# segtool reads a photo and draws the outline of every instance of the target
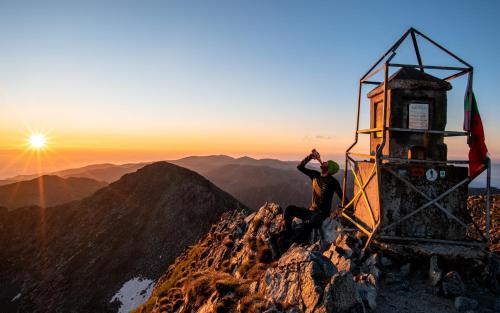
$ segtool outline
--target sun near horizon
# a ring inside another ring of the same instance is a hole
[[[30,148],[38,150],[45,148],[47,144],[46,136],[44,134],[38,133],[34,133],[29,136],[29,140],[28,140]]]
[[[4,44],[0,50],[0,179],[39,171],[47,172],[99,163],[128,163],[182,158],[187,156],[218,154],[287,160],[299,160],[314,147],[326,158],[344,160],[346,150],[356,138],[357,82],[375,56],[384,49],[411,24],[466,58],[480,73],[474,76],[475,93],[485,128],[487,145],[493,161],[499,162],[500,144],[493,139],[500,131],[497,106],[495,59],[500,50],[498,42],[493,40],[498,21],[495,17],[498,7],[485,9],[472,3],[437,3],[430,1],[418,7],[394,2],[388,10],[375,3],[358,6],[340,5],[334,1],[313,5],[298,4],[288,6],[286,10],[278,3],[261,6],[229,2],[216,7],[209,2],[197,5],[174,1],[147,5],[138,2],[128,6],[90,1],[65,5],[52,4],[32,6],[22,2],[8,1],[0,5],[0,30]],[[460,130],[463,122],[464,81],[459,80],[449,92],[447,126],[451,130]],[[450,159],[467,158],[468,146],[463,137],[448,137],[446,142]],[[440,51],[421,45],[421,55],[426,60],[442,61]],[[362,111],[359,117],[366,129],[370,128],[367,99],[363,97]],[[403,63],[414,58],[413,50],[404,45],[397,56]],[[410,6],[414,16],[429,16],[429,20],[406,18]],[[374,15],[379,17],[380,27],[370,28]],[[467,18],[472,14],[482,17],[476,20]]]

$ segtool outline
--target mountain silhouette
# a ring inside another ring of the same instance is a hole
[[[103,181],[109,183],[116,181],[125,174],[133,172],[151,163],[145,162],[133,163],[118,165],[108,163],[100,164],[94,164],[82,167],[62,170],[49,173],[46,175],[55,175],[63,178],[74,177],[81,177],[90,178],[99,181]],[[30,180],[39,177],[39,174],[32,174],[28,175],[19,175],[0,180],[0,186],[20,181]]]
[[[0,291],[0,306],[4,312],[116,312],[119,305],[116,301],[110,303],[113,296],[125,282],[137,277],[156,280],[180,251],[200,238],[220,217],[223,212],[245,208],[240,202],[195,172],[166,162],[158,162],[146,166],[134,173],[126,174],[120,179],[83,200],[43,209],[36,206],[21,208],[11,211],[0,209],[0,278],[2,284]]]
[[[225,155],[211,155],[207,156],[191,156],[168,162],[187,168],[200,174],[214,183],[220,188],[231,194],[246,205],[254,210],[258,209],[263,202],[274,202],[279,203],[284,207],[290,204],[306,207],[310,205],[311,197],[311,183],[309,178],[296,170],[300,161],[283,161],[275,159],[257,159],[246,157],[235,158]],[[133,163],[124,165],[104,164],[99,164],[56,172],[61,177],[86,177],[97,178],[102,181],[111,182],[126,173],[132,172],[149,163]],[[343,177],[342,170],[334,176],[342,183]],[[350,181],[348,193],[352,197],[352,178],[349,172]],[[307,166],[319,170],[317,162],[312,162]],[[336,196],[333,201],[333,206],[337,204],[339,200]],[[23,177],[18,176],[10,179],[18,179]]]
[[[205,173],[204,176],[222,189],[230,193],[249,207],[256,211],[264,202],[271,202],[280,203],[281,206],[285,207],[292,204],[304,207],[308,207],[311,203],[311,179],[296,169],[298,162],[293,162],[294,166],[291,169],[258,165],[249,165],[231,164],[215,168]],[[343,178],[343,171],[341,171],[334,176],[341,182]],[[336,195],[333,201],[335,207],[340,200]],[[348,192],[352,194],[352,187]]]
[[[311,197],[311,184],[310,179],[295,169],[281,169],[264,166],[231,164],[219,167],[207,172],[204,176],[215,184],[234,196],[252,209],[257,209],[263,202],[274,202],[282,204],[284,206],[291,204],[302,206],[309,206]]]
[[[192,156],[183,158],[176,160],[168,161],[181,166],[186,167],[203,175],[216,169],[224,166],[233,165],[242,165],[265,166],[270,168],[285,169],[295,169],[299,161],[283,161],[275,159],[255,159],[247,156],[236,158],[224,155],[211,155],[209,156]]]
[[[0,186],[0,205],[10,209],[14,209],[25,206],[36,205],[47,207],[81,199],[90,195],[101,188],[107,186],[106,183],[87,178],[76,177],[64,178],[52,175],[45,175],[31,180],[18,182]]]

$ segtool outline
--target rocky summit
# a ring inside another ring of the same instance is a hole
[[[158,162],[144,167],[136,172],[127,175],[83,200],[48,208],[32,207],[19,208],[15,210],[0,209],[0,312],[122,312],[128,309],[123,305],[133,297],[147,297],[146,288],[160,277],[164,270],[185,247],[194,243],[203,236],[224,212],[244,209],[240,202],[195,172],[166,162]],[[131,295],[130,290],[145,285],[140,295]]]
[[[364,247],[361,237],[351,229],[347,229],[334,219],[328,218],[319,229],[313,231],[302,244],[293,243],[290,247],[280,247],[273,238],[283,227],[282,208],[276,204],[267,203],[256,212],[248,216],[237,212],[225,213],[219,223],[213,225],[208,234],[196,244],[185,250],[168,269],[155,285],[152,295],[135,313],[149,313],[172,312],[179,313],[196,312],[201,313],[218,312],[317,313],[358,312],[456,312],[463,309],[480,308],[479,312],[495,312],[494,277],[490,274],[473,277],[470,270],[434,256],[431,260],[415,255],[411,256],[394,254],[375,244],[369,249]],[[491,273],[486,260],[474,260],[487,273]],[[296,223],[296,229],[300,229],[300,224]]]
[[[222,312],[251,313],[324,313],[469,312],[498,312],[500,307],[500,264],[498,256],[498,196],[494,197],[490,252],[467,248],[420,247],[409,249],[408,244],[390,244],[374,241],[366,248],[366,237],[331,217],[326,219],[320,228],[306,234],[299,220],[294,221],[294,232],[301,235],[293,244],[288,237],[277,236],[284,227],[283,210],[278,204],[267,203],[251,214],[240,202],[195,172],[166,162],[157,162],[127,175],[83,200],[46,208],[34,206],[10,210],[0,207],[0,312],[148,312],[197,313]],[[480,231],[485,232],[484,215],[484,196],[469,197],[470,212]]]

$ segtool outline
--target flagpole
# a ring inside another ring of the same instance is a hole
[[[491,161],[488,157],[487,160],[487,171],[486,192],[486,208],[485,225],[486,237],[488,241],[488,243],[491,243],[490,232],[490,196],[491,168]]]

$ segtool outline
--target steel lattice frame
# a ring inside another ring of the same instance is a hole
[[[422,130],[391,128],[386,127],[387,99],[389,72],[389,68],[416,68],[422,71],[426,69],[454,71],[457,72],[443,79],[449,81],[468,74],[469,83],[468,88],[472,88],[473,67],[469,64],[436,42],[412,27],[405,32],[378,60],[359,80],[355,139],[352,145],[346,150],[341,215],[352,223],[361,231],[368,236],[367,245],[369,244],[379,229],[381,221],[381,216],[376,220],[365,190],[369,182],[375,177],[380,181],[380,170],[386,170],[398,179],[425,198],[428,202],[396,221],[384,227],[385,230],[407,219],[426,208],[433,205],[437,207],[451,219],[463,226],[468,226],[448,210],[437,202],[459,187],[469,182],[486,170],[487,174],[486,214],[486,237],[484,237],[478,227],[474,224],[478,232],[483,238],[482,242],[444,240],[387,236],[381,236],[381,240],[390,237],[394,239],[437,242],[451,244],[485,245],[490,242],[490,185],[491,165],[489,161],[475,177],[468,177],[438,196],[432,199],[408,181],[382,164],[381,160],[387,160],[393,162],[399,162],[437,164],[469,164],[469,160],[456,160],[440,161],[391,158],[382,154],[386,141],[388,131],[404,131],[417,132]],[[382,128],[359,130],[362,89],[364,85],[382,85],[384,90],[383,105],[383,124]],[[462,67],[423,65],[417,41],[417,36],[421,37],[463,65]],[[358,134],[370,134],[374,132],[383,132],[382,142],[376,151],[375,155],[354,153],[350,151],[358,144]],[[347,209],[354,205],[355,201],[362,195],[369,211],[372,224],[370,229],[364,227],[348,214]],[[407,64],[391,63],[398,49],[408,36],[411,37],[418,64]],[[370,174],[363,184],[354,169],[359,160],[355,160],[355,157],[373,160],[373,167]],[[346,203],[346,191],[349,168],[353,173],[355,182],[359,187],[358,191],[350,201]],[[459,132],[455,131],[436,131],[430,130],[426,132],[442,134],[446,136],[471,136],[470,131]],[[382,82],[368,80],[381,71],[385,74]]]

